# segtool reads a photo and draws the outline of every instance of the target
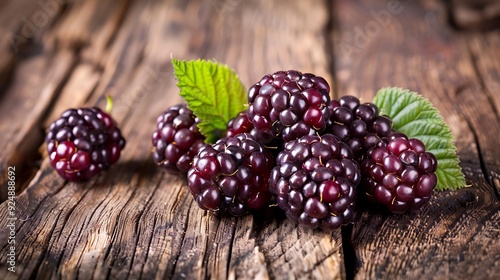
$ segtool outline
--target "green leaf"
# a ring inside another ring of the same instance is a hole
[[[248,103],[245,89],[237,74],[227,66],[214,61],[200,60],[201,59],[188,61],[172,59],[174,74],[177,80],[177,85],[180,89],[180,94],[186,101],[187,105],[200,120],[199,128],[201,133],[206,137],[206,143],[212,143],[216,141],[226,129],[227,122],[245,109],[245,104]]]
[[[426,150],[432,153],[436,156],[438,163],[436,174],[438,179],[436,190],[455,190],[466,186],[465,178],[459,165],[459,159],[456,153],[456,148],[454,144],[454,138],[450,129],[437,109],[432,105],[430,101],[418,94],[405,89],[397,88],[382,88],[377,93],[373,101],[374,104],[378,106],[380,113],[389,116],[393,121],[394,130],[404,133],[411,138],[416,138],[422,141],[426,146]]]

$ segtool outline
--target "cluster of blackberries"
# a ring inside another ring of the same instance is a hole
[[[201,144],[204,139],[196,128],[197,118],[185,105],[176,105],[159,117],[157,129],[153,134],[153,159],[161,166],[166,167],[168,171],[187,173],[188,186],[197,204],[203,209],[216,213],[240,216],[270,205],[278,205],[292,221],[311,228],[334,229],[353,221],[356,203],[373,202],[384,205],[393,213],[401,213],[419,208],[428,201],[437,182],[435,173],[437,165],[436,157],[426,151],[422,142],[393,131],[392,122],[388,117],[379,114],[377,107],[371,103],[361,104],[358,98],[351,96],[344,96],[337,100],[330,100],[330,87],[324,78],[311,74],[304,74],[297,71],[281,71],[265,76],[248,90],[248,109],[229,121],[224,136],[214,144]]]
[[[157,127],[152,136],[153,154],[153,159],[155,163],[173,173],[177,172],[184,173],[188,171],[191,166],[193,158],[204,143],[204,137],[199,131],[197,125],[200,121],[184,104],[180,104],[171,107],[160,115],[157,119]]]
[[[357,203],[374,202],[383,205],[393,213],[402,213],[417,209],[428,202],[437,183],[436,171],[437,163],[435,156],[426,151],[424,144],[418,139],[409,139],[406,135],[394,131],[390,118],[379,114],[378,108],[372,103],[361,103],[355,96],[344,96],[337,100],[330,100],[330,88],[326,80],[316,75],[294,71],[280,71],[265,76],[248,90],[248,109],[229,121],[224,136],[213,144],[205,144],[205,139],[198,129],[199,120],[187,106],[181,104],[170,107],[157,118],[157,126],[152,135],[153,159],[157,165],[173,173],[187,174],[187,180],[190,191],[199,206],[214,213],[240,216],[271,205],[278,205],[292,221],[308,227],[332,230],[352,221]],[[50,126],[46,140],[51,164],[62,177],[68,180],[87,180],[118,160],[125,141],[112,118],[97,108],[68,110]]]

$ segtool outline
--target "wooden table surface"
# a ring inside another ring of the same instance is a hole
[[[0,2],[0,180],[2,201],[8,198],[8,169],[14,167],[16,188],[14,221],[6,201],[0,205],[0,279],[110,278],[115,279],[226,279],[311,279],[500,279],[500,32],[498,2],[471,5],[465,1],[374,1],[370,0],[334,1],[152,0],[10,0]],[[170,56],[180,59],[215,59],[235,69],[247,88],[264,75],[279,70],[294,69],[323,76],[331,83],[333,97],[351,94],[370,102],[378,89],[385,86],[399,86],[419,92],[435,105],[452,128],[468,187],[457,191],[436,192],[429,204],[420,211],[406,215],[391,215],[377,211],[359,211],[353,224],[330,233],[296,227],[274,208],[259,214],[236,218],[217,218],[199,209],[189,193],[185,177],[168,174],[153,164],[150,140],[157,115],[171,105],[181,102],[172,72]],[[119,162],[100,176],[86,183],[65,182],[50,167],[43,142],[47,126],[67,108],[93,105],[104,107],[106,94],[115,99],[113,114],[128,142]],[[15,273],[9,272],[11,245],[7,243],[13,233],[15,237]],[[16,229],[11,233],[9,226],[13,221]]]

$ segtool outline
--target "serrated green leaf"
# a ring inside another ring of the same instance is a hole
[[[373,102],[379,109],[381,114],[389,116],[393,121],[393,126],[395,130],[403,133],[412,138],[416,138],[422,141],[426,146],[426,150],[432,153],[436,156],[438,163],[436,174],[438,179],[436,190],[455,190],[466,186],[465,178],[459,165],[459,159],[456,153],[456,149],[452,132],[437,109],[433,106],[431,102],[415,92],[399,88],[382,88],[377,93]]]
[[[226,128],[227,122],[234,117],[240,112],[244,110],[247,99],[246,91],[237,74],[227,66],[214,61],[202,60],[195,60],[187,61],[172,59],[174,74],[177,79],[177,85],[180,89],[180,94],[186,101],[187,105],[200,120],[199,128],[201,133],[206,137],[206,142],[211,143],[215,142]]]

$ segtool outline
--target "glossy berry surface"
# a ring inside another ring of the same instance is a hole
[[[70,109],[64,112],[61,117],[52,123],[49,128],[46,138],[46,145],[49,156],[50,164],[62,178],[71,181],[78,181],[87,180],[98,174],[99,172],[108,168],[119,159],[121,151],[125,146],[126,142],[115,122],[109,115],[98,108],[82,108],[78,109]]]
[[[377,106],[372,103],[365,103],[361,104],[359,99],[354,96],[346,95],[337,100],[332,100],[329,105],[330,115],[325,132],[330,133],[336,136],[350,147],[354,154],[356,160],[361,163],[366,152],[371,148],[377,145],[381,140],[381,138],[387,137],[392,130],[392,122],[388,117],[379,115]]]
[[[363,186],[365,195],[371,200],[382,204],[386,206],[388,210],[394,213],[402,213],[419,209],[430,200],[433,191],[437,183],[437,178],[435,172],[437,168],[437,162],[436,158],[432,153],[426,152],[425,146],[420,140],[408,137],[401,133],[391,133],[388,137],[383,139],[383,144],[373,148],[367,152],[369,156],[362,162]]]
[[[274,159],[270,153],[247,132],[233,137],[226,137],[219,139],[214,145],[205,145],[194,158],[192,166],[187,175],[190,191],[200,208],[219,214],[229,214],[235,216],[241,216],[253,211],[268,206],[271,199],[268,184],[271,169],[274,167]]]
[[[292,71],[281,71],[266,75],[249,89],[248,94],[249,106],[247,112],[248,118],[253,124],[256,129],[262,134],[271,135],[277,138],[282,138],[285,142],[299,138],[306,135],[311,135],[323,131],[329,118],[330,111],[328,109],[330,88],[326,80],[319,76],[307,73],[304,74],[300,72],[291,70]]]
[[[277,196],[277,202],[279,207],[284,210],[288,218],[294,222],[307,227],[314,228],[319,227],[328,231],[335,229],[350,222],[354,216],[356,193],[356,187],[361,180],[360,167],[353,159],[352,151],[347,145],[331,134],[326,134],[321,136],[312,135],[303,137],[286,143],[284,149],[277,157],[277,166],[271,171],[270,191]]]
[[[164,112],[158,116],[156,128],[152,135],[153,155],[154,162],[159,166],[172,173],[186,173],[191,166],[193,158],[204,144],[204,137],[199,131],[197,125],[200,121],[185,104],[179,104],[170,107]]]

